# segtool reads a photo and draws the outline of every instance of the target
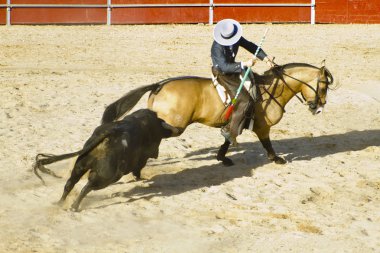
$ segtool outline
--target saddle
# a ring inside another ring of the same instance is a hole
[[[227,107],[229,106],[232,100],[231,96],[227,91],[224,86],[220,84],[217,80],[217,77],[212,74],[212,78],[213,84],[218,93],[219,96],[223,104]],[[245,81],[244,86],[244,87],[248,92],[252,98],[254,100],[258,101],[260,98],[260,94],[255,93],[254,86],[256,82],[257,78],[256,79],[257,74],[254,74],[254,83],[249,79]],[[240,76],[240,81],[244,78]]]
[[[244,115],[244,122],[241,126],[245,129],[253,130],[254,120],[254,100],[258,101],[261,97],[255,89],[255,86],[250,79],[246,80],[244,84],[244,88],[247,90],[250,95],[252,99],[251,99],[247,108]],[[226,108],[230,105],[232,100],[231,96],[227,91],[224,86],[219,83],[216,76],[212,75],[212,78],[213,84],[222,102]],[[244,77],[240,77],[241,81]],[[255,83],[256,79],[254,76],[254,81]],[[253,74],[256,75],[258,74]]]

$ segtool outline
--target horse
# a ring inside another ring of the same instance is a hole
[[[148,102],[148,108],[156,112],[161,119],[178,129],[176,136],[182,134],[188,125],[197,122],[212,127],[220,128],[229,122],[224,117],[227,111],[225,105],[221,100],[213,84],[212,79],[193,76],[185,76],[166,79],[156,83],[140,87],[129,92],[122,97],[106,107],[102,119],[103,124],[120,118],[134,107],[144,94],[150,91]],[[282,118],[285,111],[285,105],[295,96],[303,103],[307,105],[313,114],[321,113],[326,102],[327,90],[334,80],[332,74],[324,65],[318,67],[305,63],[290,63],[283,65],[278,65],[266,71],[261,75],[255,74],[255,81],[261,93],[261,99],[252,106],[254,123],[251,129],[257,136],[267,153],[268,159],[278,164],[286,163],[285,159],[277,155],[272,146],[270,138],[270,128],[278,123]],[[220,146],[216,158],[227,166],[233,165],[233,161],[225,156],[231,143],[226,138],[224,144]],[[302,98],[297,94],[301,92]]]

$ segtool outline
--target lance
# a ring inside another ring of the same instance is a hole
[[[228,120],[230,117],[232,113],[238,97],[251,70],[250,66],[245,73],[245,74],[238,88],[237,92],[235,96],[232,100],[229,107],[226,112],[225,117],[224,115],[225,120]],[[255,57],[256,58],[259,51],[266,37],[267,31],[268,33],[269,28],[267,28],[258,46],[254,55]]]

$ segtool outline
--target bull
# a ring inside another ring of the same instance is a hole
[[[104,124],[96,128],[91,136],[86,142],[81,150],[76,152],[60,155],[38,154],[34,166],[34,173],[44,182],[38,171],[57,176],[54,172],[44,166],[52,163],[72,157],[78,156],[71,174],[64,187],[64,191],[62,196],[58,203],[62,204],[75,185],[86,172],[89,171],[88,181],[72,205],[70,210],[78,211],[80,204],[83,199],[90,191],[102,189],[117,181],[124,175],[131,173],[139,180],[142,168],[146,165],[148,159],[158,157],[160,143],[163,138],[167,138],[175,135],[177,130],[158,117],[156,113],[147,109],[141,109],[127,116],[120,121],[112,122]]]

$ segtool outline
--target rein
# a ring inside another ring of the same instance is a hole
[[[277,100],[272,93],[269,92],[265,87],[266,86],[262,86],[262,87],[264,90],[270,97],[274,102],[275,100],[275,104],[276,102],[281,109],[282,109],[283,113],[284,113],[286,112],[284,108]],[[276,84],[277,86],[278,81]]]
[[[285,71],[281,70],[281,73],[275,73],[277,74],[279,78],[284,84],[297,98],[303,105],[307,102],[305,98],[302,96],[302,98],[295,92],[285,80],[284,76],[286,76],[303,84],[304,84],[310,88],[314,92],[316,96],[315,97],[314,104],[317,104],[320,99],[320,97],[318,93],[320,83],[325,83],[330,84],[330,82],[328,81],[324,81],[320,80],[320,75],[318,76],[317,83],[317,88],[315,89],[309,84],[304,81],[298,79],[283,72]],[[286,112],[284,108],[270,92],[264,87],[263,88],[263,89],[270,97],[272,99],[280,106],[284,113]],[[320,72],[323,67],[319,68]]]

